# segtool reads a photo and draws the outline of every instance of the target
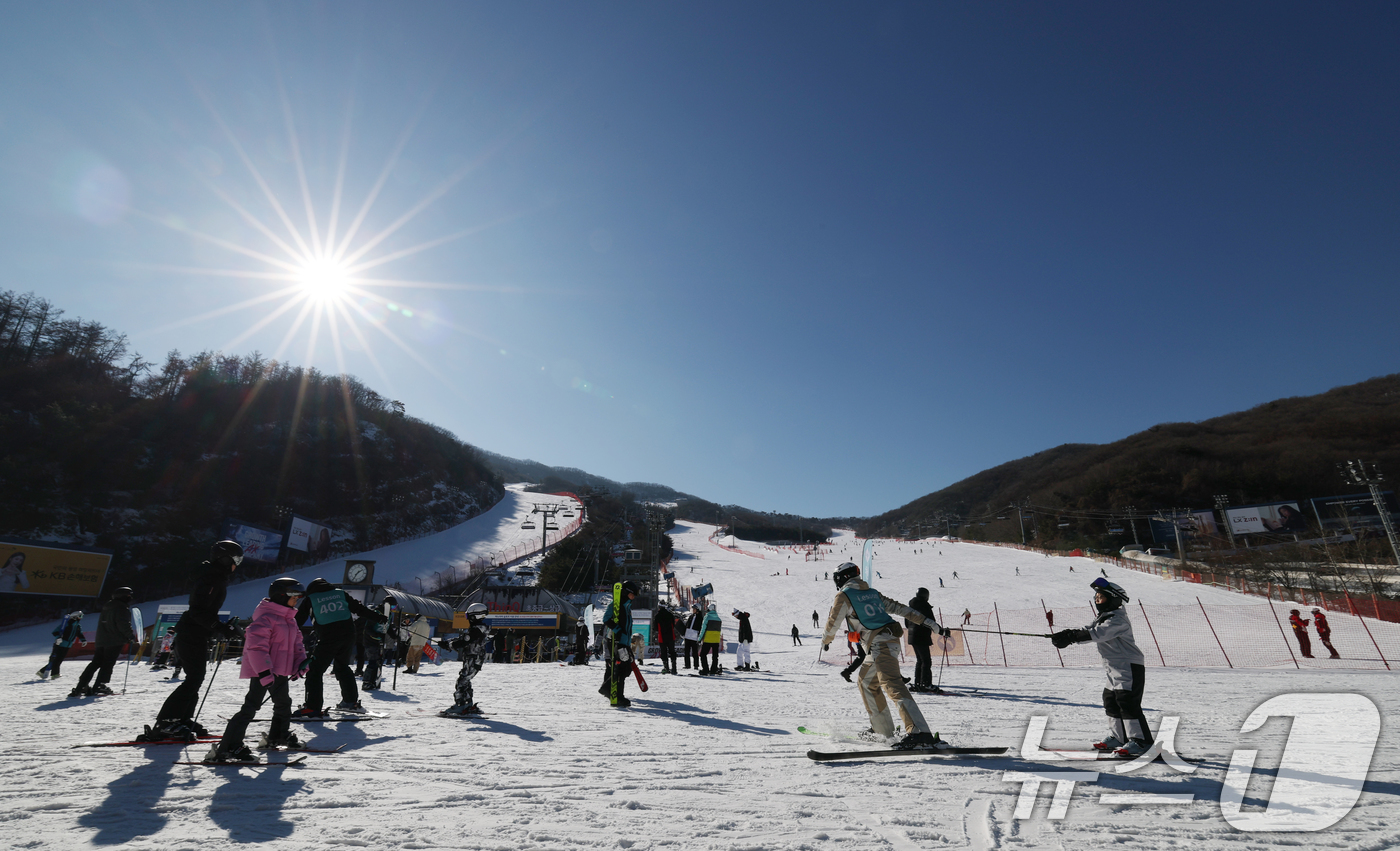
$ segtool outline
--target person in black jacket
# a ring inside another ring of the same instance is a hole
[[[323,675],[331,667],[340,686],[342,699],[336,709],[364,712],[353,671],[349,664],[355,641],[355,629],[352,615],[378,622],[388,622],[382,613],[373,611],[323,578],[317,578],[308,584],[296,616],[298,623],[304,624],[309,616],[314,623],[316,643],[309,660],[305,680],[305,702],[293,715],[301,717],[324,717],[330,714],[323,708]]]
[[[686,669],[691,669],[693,660],[695,669],[700,669],[699,648],[699,640],[700,630],[704,620],[704,614],[698,605],[692,605],[692,610],[685,624],[686,634],[684,642],[684,660]],[[693,641],[689,636],[692,632],[697,636]]]
[[[732,612],[733,616],[739,621],[736,652],[735,669],[743,671],[757,670],[757,666],[752,664],[751,649],[753,638],[753,633],[750,621],[750,613],[740,611],[736,608]]]
[[[908,642],[913,649],[916,657],[916,663],[914,671],[914,683],[911,690],[917,692],[933,691],[931,650],[932,640],[932,629],[906,620],[905,624],[909,634]],[[908,602],[909,607],[932,621],[935,617],[929,599],[929,589],[921,587],[917,591],[916,596]]]
[[[70,692],[69,697],[97,696],[115,694],[107,684],[111,678],[113,667],[125,645],[136,640],[131,620],[130,608],[133,592],[129,587],[121,587],[116,589],[101,611],[95,639],[96,647],[92,661],[85,667],[75,688]],[[93,682],[91,689],[88,682]]]
[[[675,615],[664,605],[658,607],[653,620],[656,631],[661,660],[663,664],[663,674],[676,674],[675,629]]]
[[[189,597],[189,606],[177,623],[173,648],[184,669],[185,679],[167,698],[158,713],[155,725],[148,727],[145,736],[155,739],[178,739],[191,740],[197,736],[208,736],[208,731],[194,720],[207,668],[208,648],[211,638],[232,639],[238,632],[231,624],[220,622],[218,614],[226,599],[228,581],[243,559],[243,549],[236,541],[222,540],[213,545],[209,559],[201,564],[199,575]]]

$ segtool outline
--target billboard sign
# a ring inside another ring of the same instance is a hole
[[[282,533],[247,524],[234,520],[226,522],[225,533],[226,538],[236,541],[243,547],[245,559],[267,563],[275,563],[279,557],[284,537]]]
[[[1298,502],[1281,502],[1267,504],[1225,508],[1227,518],[1232,532],[1237,535],[1280,533],[1300,533],[1308,531],[1308,525],[1306,517],[1300,509]]]
[[[314,522],[298,515],[293,514],[286,543],[289,548],[305,552],[314,560],[321,560],[329,557],[331,541],[329,527]]]
[[[88,597],[99,597],[112,557],[112,551],[68,546],[49,542],[35,542],[11,538],[0,539],[0,593],[27,594],[45,594]]]
[[[1383,526],[1382,519],[1370,494],[1366,493],[1312,499],[1311,504],[1325,531],[1344,531],[1349,530],[1379,528]],[[1396,513],[1396,501],[1394,492],[1387,491],[1381,494],[1387,509],[1394,517]]]

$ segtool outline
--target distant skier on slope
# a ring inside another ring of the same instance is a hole
[[[937,622],[902,604],[881,595],[860,578],[860,567],[847,561],[832,576],[838,590],[829,613],[823,635],[823,649],[828,650],[839,629],[848,628],[857,631],[868,656],[859,673],[860,692],[873,730],[877,735],[891,737],[896,732],[885,695],[894,702],[899,711],[906,735],[892,746],[896,749],[936,748],[941,742],[932,732],[904,682],[899,666],[900,639],[904,631],[889,615],[894,614],[928,627],[946,636],[951,632]]]
[[[482,714],[480,709],[474,702],[472,679],[482,668],[486,658],[486,646],[490,636],[490,631],[485,622],[488,612],[487,605],[480,603],[473,603],[467,607],[468,628],[451,639],[444,638],[440,644],[443,648],[457,651],[462,661],[454,691],[454,705],[440,714],[444,716],[465,716]]]
[[[1339,654],[1330,641],[1331,629],[1326,617],[1322,611],[1318,608],[1313,608],[1312,611],[1314,624],[1321,642],[1328,650],[1332,659],[1336,659],[1340,658]]]
[[[1152,744],[1153,736],[1141,707],[1145,684],[1144,656],[1135,643],[1131,623],[1123,606],[1130,599],[1123,588],[1100,577],[1089,584],[1095,591],[1094,603],[1099,614],[1087,628],[1069,629],[1054,633],[1051,638],[1053,645],[1061,649],[1075,643],[1094,641],[1101,656],[1107,674],[1108,686],[1102,693],[1105,711],[1111,720],[1110,734],[1092,746],[1097,750],[1110,751],[1120,757],[1134,757],[1140,755]]]
[[[79,610],[75,610],[63,618],[60,624],[52,632],[56,639],[47,664],[37,672],[40,679],[46,679],[51,676],[56,679],[60,676],[60,667],[75,640],[80,646],[87,645],[85,634],[81,631],[81,622],[85,612]]]

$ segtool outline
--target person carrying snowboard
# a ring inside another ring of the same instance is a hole
[[[249,680],[249,687],[241,708],[228,721],[220,741],[213,745],[204,761],[212,763],[257,762],[257,758],[245,744],[247,728],[269,695],[272,703],[272,717],[269,732],[260,740],[259,749],[279,748],[295,750],[305,747],[290,730],[291,704],[289,681],[302,675],[306,671],[307,657],[301,632],[296,621],[296,608],[306,591],[296,579],[279,577],[270,584],[267,596],[258,605],[245,629],[240,678]]]
[[[84,669],[74,689],[70,693],[68,697],[101,696],[115,693],[108,685],[115,664],[121,653],[122,647],[137,640],[133,629],[130,608],[133,592],[131,588],[123,586],[115,590],[112,596],[102,609],[96,633],[94,657]],[[89,688],[89,681],[94,684]]]
[[[1125,589],[1101,577],[1089,584],[1095,591],[1094,604],[1099,614],[1089,626],[1081,629],[1069,629],[1054,633],[1050,638],[1055,647],[1062,649],[1072,644],[1094,641],[1104,664],[1109,685],[1103,690],[1103,703],[1110,722],[1110,734],[1092,746],[1097,750],[1110,751],[1120,757],[1137,757],[1153,743],[1153,736],[1141,707],[1145,684],[1144,656],[1135,642],[1131,624],[1123,606],[1130,599]]]
[[[616,601],[610,601],[604,613],[603,626],[609,631],[612,655],[605,667],[605,677],[599,692],[611,701],[615,693],[616,700],[611,704],[619,708],[627,708],[632,704],[624,695],[626,682],[632,671],[632,660],[628,644],[632,630],[632,619],[631,602],[639,592],[639,588],[631,581],[622,582],[621,609],[616,611]],[[615,683],[616,691],[612,691]]]
[[[55,678],[60,677],[60,667],[75,640],[80,646],[88,644],[81,628],[81,622],[85,612],[77,609],[64,618],[52,633],[56,639],[47,664],[37,672],[40,679]]]
[[[388,621],[383,614],[370,609],[323,578],[317,578],[310,582],[296,612],[297,623],[303,624],[309,616],[314,622],[315,642],[306,676],[304,704],[294,714],[300,717],[324,717],[329,714],[323,707],[323,677],[327,668],[332,668],[341,690],[342,699],[336,709],[364,712],[354,675],[349,663],[354,644],[354,628],[352,614],[381,623]]]
[[[947,635],[949,631],[932,618],[881,595],[860,578],[860,567],[847,561],[832,574],[838,590],[827,618],[822,641],[823,649],[828,650],[839,629],[848,629],[857,632],[868,655],[860,669],[858,679],[859,689],[874,734],[885,737],[894,736],[895,730],[886,695],[898,709],[906,735],[891,747],[898,749],[936,748],[944,743],[931,730],[909,691],[899,668],[900,640],[904,631],[890,615],[896,615]]]
[[[446,717],[459,717],[483,714],[474,701],[472,680],[482,668],[486,658],[486,649],[490,636],[490,631],[486,623],[488,607],[480,602],[468,605],[466,612],[468,623],[466,630],[449,639],[445,638],[439,643],[442,648],[457,651],[462,662],[454,690],[454,705],[440,714]]]

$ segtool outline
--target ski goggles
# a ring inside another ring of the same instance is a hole
[[[1103,576],[1095,579],[1090,583],[1090,587],[1106,593],[1112,593],[1110,584]]]
[[[241,565],[244,558],[244,556],[240,555],[236,555],[231,557],[234,564],[237,566]]]

